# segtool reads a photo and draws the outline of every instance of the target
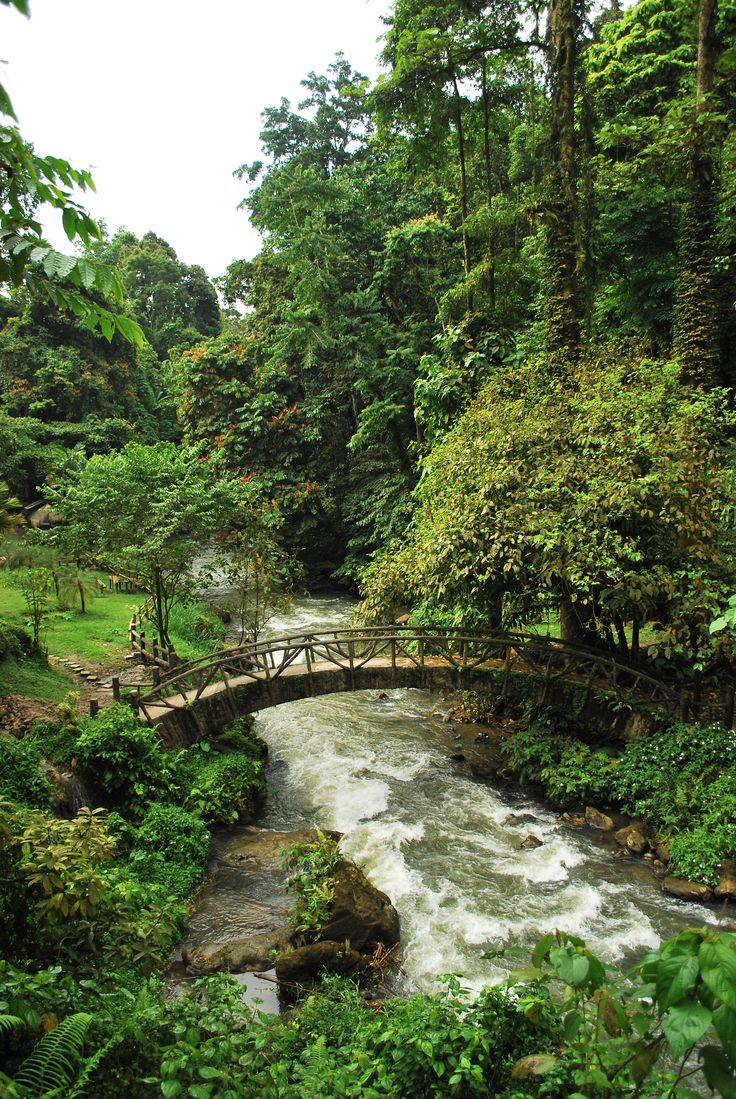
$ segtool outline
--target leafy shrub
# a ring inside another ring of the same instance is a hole
[[[602,751],[593,751],[589,746],[578,740],[571,740],[562,750],[559,762],[542,769],[541,778],[547,798],[556,806],[563,807],[572,804],[606,802],[610,800],[611,781],[617,767],[617,761]]]
[[[288,888],[296,893],[296,899],[289,912],[290,921],[295,932],[306,942],[317,941],[323,927],[328,922],[336,882],[334,873],[342,859],[337,842],[318,831],[318,840],[313,843],[296,843],[285,851],[283,859],[286,868],[293,871],[287,882]]]
[[[254,759],[265,759],[268,752],[267,745],[256,733],[253,719],[249,714],[238,718],[227,726],[217,734],[215,739],[218,747],[237,750],[245,753]]]
[[[169,860],[182,864],[194,864],[200,868],[204,866],[209,848],[209,832],[200,818],[177,806],[155,804],[150,807],[137,831],[135,842],[135,848],[142,851],[157,853]]]
[[[719,868],[724,859],[736,857],[736,822],[716,822],[710,821],[694,828],[675,834],[670,841],[670,872],[676,876],[692,881],[703,882],[711,886],[717,885],[719,878]]]
[[[0,660],[10,656],[18,658],[29,655],[34,651],[32,636],[25,630],[0,619]]]
[[[62,765],[70,763],[76,756],[79,727],[76,710],[79,695],[75,692],[70,692],[66,700],[57,707],[55,720],[35,721],[32,728],[33,740],[41,753],[55,763]]]
[[[688,726],[676,723],[629,743],[624,752],[612,782],[612,791],[627,812],[666,827],[676,829],[689,826],[701,813],[704,783],[717,778],[725,769],[736,768],[736,732],[717,726]]]
[[[189,750],[181,766],[180,777],[191,785],[184,799],[184,807],[207,823],[231,824],[244,814],[253,812],[256,799],[263,787],[263,770],[261,761],[242,752],[220,753],[198,746]]]
[[[136,834],[128,866],[130,873],[142,883],[153,882],[163,887],[169,895],[181,899],[188,897],[201,880],[209,845],[209,833],[202,820],[177,806],[153,805],[149,810]]]
[[[587,744],[576,738],[562,734],[555,729],[555,723],[558,719],[554,712],[546,709],[536,709],[527,728],[519,730],[505,741],[502,748],[507,764],[521,782],[538,782],[543,788],[546,796],[554,805],[562,807],[572,804],[610,799],[611,778],[617,766],[617,761],[602,751],[595,751]]]
[[[128,811],[135,818],[141,818],[152,800],[171,800],[175,793],[175,777],[177,757],[164,748],[156,731],[142,724],[130,707],[117,704],[107,708],[94,718],[84,719],[80,724],[80,732],[76,748],[80,767],[88,779],[95,785],[107,805]]]
[[[194,645],[200,645],[204,642],[210,642],[212,647],[224,639],[225,629],[223,621],[207,604],[200,602],[184,602],[175,604],[171,609],[170,620],[170,631],[182,640]]]
[[[53,801],[51,785],[40,769],[40,757],[38,749],[32,741],[0,737],[0,799],[35,808],[49,808]]]

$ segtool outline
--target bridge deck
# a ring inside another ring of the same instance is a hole
[[[281,680],[297,680],[306,682],[310,680],[334,680],[336,673],[350,674],[348,669],[337,670],[335,664],[328,660],[308,665],[304,663],[295,663],[274,671],[252,671],[246,675],[234,676],[226,681],[218,680],[199,690],[191,690],[168,697],[164,703],[144,703],[141,709],[142,720],[150,724],[157,724],[174,710],[185,711],[196,703],[203,702],[244,689],[260,695],[260,688],[276,685]],[[373,657],[362,663],[352,674],[358,677],[365,678],[361,673],[402,671],[409,672],[416,670],[416,663],[408,658],[398,657],[394,660],[384,657]],[[422,667],[432,670],[448,670],[446,662],[440,658],[425,657]],[[476,667],[488,670],[503,666],[503,661],[492,660]],[[239,712],[250,712],[245,701],[241,694]],[[329,693],[316,690],[314,694]],[[309,697],[309,691],[302,697]]]

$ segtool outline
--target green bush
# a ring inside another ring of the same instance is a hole
[[[155,883],[163,888],[169,896],[184,900],[192,893],[201,880],[206,862],[209,845],[209,832],[200,818],[177,806],[155,804],[149,809],[136,833],[127,868],[133,876],[143,883]]]
[[[284,852],[284,865],[292,872],[287,882],[288,888],[296,894],[296,899],[289,912],[289,918],[294,931],[306,943],[318,941],[322,929],[329,919],[330,907],[334,898],[335,880],[335,871],[342,859],[338,844],[335,840],[319,832],[315,843],[295,843]]]
[[[593,751],[589,746],[578,740],[572,740],[563,747],[558,763],[544,768],[540,774],[546,795],[554,806],[563,807],[573,804],[608,803],[610,798],[611,781],[619,762],[602,751]]]
[[[503,743],[502,750],[508,767],[521,782],[534,782],[540,784],[551,803],[558,807],[601,800],[610,801],[611,779],[617,768],[617,760],[600,750],[596,751],[579,739],[559,732],[555,726],[560,717],[546,708],[536,708],[530,712],[529,726],[516,732]]]
[[[207,604],[200,602],[186,602],[175,604],[171,609],[169,626],[170,632],[182,640],[194,645],[200,645],[204,642],[212,643],[206,647],[214,647],[224,639],[225,633],[225,626],[222,620]]]
[[[80,769],[97,790],[104,804],[128,813],[139,820],[144,814],[152,800],[175,800],[176,788],[175,781],[177,756],[165,750],[155,729],[143,725],[131,708],[122,704],[116,704],[107,708],[95,717],[84,719],[80,724],[80,731],[76,748]]]
[[[238,718],[216,734],[215,741],[218,747],[223,748],[237,750],[245,753],[253,759],[265,759],[268,752],[267,746],[255,731],[254,720],[249,714]]]
[[[725,770],[736,768],[736,732],[718,726],[700,727],[676,723],[631,742],[625,749],[612,782],[612,792],[627,812],[664,827],[676,830],[689,827],[702,811],[704,786],[716,779]]]
[[[31,740],[17,740],[0,736],[0,799],[35,808],[48,808],[54,803],[51,785],[41,770],[39,750]]]
[[[0,660],[9,657],[23,657],[34,652],[33,640],[30,634],[22,628],[0,619]]]
[[[180,771],[181,779],[190,786],[184,798],[184,808],[210,824],[231,824],[244,815],[253,813],[256,800],[263,787],[263,769],[261,761],[241,752],[222,753],[210,750],[208,744],[189,749]]]
[[[205,865],[209,846],[209,832],[200,818],[177,806],[155,804],[150,807],[137,831],[134,847],[138,850],[158,854],[166,859],[183,865],[192,864],[201,869]]]

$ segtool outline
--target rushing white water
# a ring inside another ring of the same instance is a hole
[[[401,914],[404,967],[412,983],[429,990],[438,974],[460,971],[473,988],[499,979],[511,970],[528,963],[529,952],[541,934],[556,927],[581,935],[606,961],[627,960],[687,925],[701,925],[714,915],[702,906],[685,904],[663,895],[646,867],[637,861],[615,860],[604,842],[556,824],[555,815],[520,793],[503,786],[476,780],[447,757],[457,750],[453,727],[442,721],[443,700],[425,692],[396,690],[381,698],[376,691],[308,699],[257,714],[258,729],[270,747],[268,808],[260,824],[276,829],[316,826],[344,831],[343,851],[362,865],[373,882],[389,895]],[[269,623],[270,635],[348,623],[352,606],[340,598],[314,598],[298,602],[292,615]],[[544,842],[534,850],[520,850],[521,841],[531,832]],[[504,957],[492,956],[503,946],[512,948]]]

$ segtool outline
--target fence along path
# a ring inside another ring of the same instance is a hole
[[[142,719],[154,725],[177,711],[193,709],[224,694],[233,712],[246,713],[312,695],[358,690],[370,687],[419,686],[423,687],[476,686],[488,672],[502,670],[504,691],[510,675],[521,672],[541,677],[546,687],[563,678],[584,685],[587,693],[594,691],[614,696],[620,701],[676,714],[685,719],[697,717],[732,724],[734,690],[702,698],[690,690],[679,690],[653,677],[640,667],[623,663],[601,652],[552,637],[509,631],[489,634],[441,626],[405,626],[356,628],[293,634],[223,651],[180,666],[137,700]]]

